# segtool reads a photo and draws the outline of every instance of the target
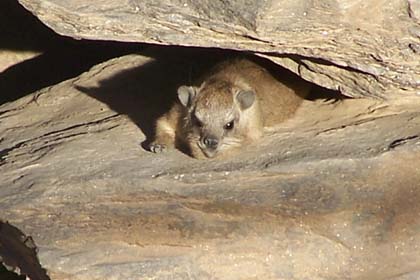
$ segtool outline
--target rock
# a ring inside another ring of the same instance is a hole
[[[0,263],[2,263],[11,270],[19,274],[27,276],[29,279],[38,280],[48,280],[50,279],[46,274],[45,270],[42,269],[36,255],[36,247],[31,237],[30,236],[26,236],[17,228],[7,223],[0,221]]]
[[[120,43],[80,41],[60,36],[47,27],[25,9],[15,0],[1,0],[0,6],[0,104],[14,100],[43,88],[77,76],[86,71],[96,64],[117,56],[138,51],[140,47]]]
[[[44,32],[39,31],[41,23],[26,10],[16,1],[10,0],[5,0],[0,2],[0,35],[1,39],[0,48],[0,74],[7,69],[12,66],[40,55],[45,48],[45,42],[48,41],[48,35]],[[49,32],[54,34],[52,31]]]
[[[221,57],[215,52],[162,50],[157,54],[150,51],[140,55],[128,55],[99,64],[84,74],[0,107],[0,175],[0,217],[32,237],[39,250],[38,255],[40,262],[53,280],[76,279],[399,279],[419,279],[420,213],[420,99],[413,97],[389,101],[360,99],[324,100],[306,100],[294,118],[269,131],[264,139],[232,158],[209,160],[195,160],[176,150],[159,155],[145,151],[140,145],[149,136],[153,121],[173,96],[177,86],[184,83],[209,61],[215,61]]]
[[[263,55],[300,75],[304,78],[327,88],[338,90],[349,97],[371,97],[392,98],[419,94],[420,76],[419,60],[420,32],[417,1],[396,0],[386,0],[356,1],[352,0],[276,1],[242,0],[220,1],[207,0],[198,2],[193,0],[140,1],[136,0],[115,1],[107,0],[95,1],[86,6],[86,1],[78,0],[67,1],[49,0],[18,0],[21,4],[38,17],[47,25],[61,35],[94,40],[110,40],[130,42],[144,42],[156,44],[211,47],[251,51]]]
[[[31,51],[25,51],[19,52],[8,50],[0,50],[0,72],[1,72],[14,65],[35,57],[39,55],[40,53],[35,52]]]

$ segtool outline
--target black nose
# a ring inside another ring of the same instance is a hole
[[[217,148],[219,142],[218,139],[210,137],[207,137],[203,139],[203,141],[204,145],[208,148],[213,149]]]

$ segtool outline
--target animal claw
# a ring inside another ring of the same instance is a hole
[[[166,145],[162,144],[154,143],[149,146],[150,151],[154,153],[160,153],[165,152],[167,148]]]

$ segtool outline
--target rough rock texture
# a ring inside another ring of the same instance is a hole
[[[102,0],[91,1],[87,5],[85,0],[19,0],[20,3],[37,16],[47,25],[60,34],[77,38],[100,40],[110,40],[225,48],[252,51],[266,56],[310,81],[331,89],[341,90],[343,94],[354,97],[381,97],[390,98],[401,95],[419,94],[420,80],[420,12],[418,0],[314,0],[282,1],[238,0],[222,1],[206,0],[202,1],[188,0],[126,0],[122,1]]]
[[[293,119],[270,131],[261,142],[249,147],[233,158],[203,161],[190,158],[176,150],[158,156],[146,151],[139,145],[150,133],[151,122],[175,92],[176,87],[196,73],[198,56],[214,60],[213,55],[199,52],[195,58],[169,52],[152,58],[136,55],[117,58],[96,66],[82,75],[0,107],[0,216],[32,237],[39,249],[40,262],[53,280],[75,279],[328,279],[420,279],[420,127],[420,97],[393,101],[363,100],[307,100]]]

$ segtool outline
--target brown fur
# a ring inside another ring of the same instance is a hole
[[[213,157],[256,140],[262,136],[264,126],[272,126],[286,120],[295,112],[309,88],[305,82],[290,82],[287,86],[276,79],[265,69],[257,64],[247,59],[241,58],[226,61],[217,65],[198,82],[199,87],[180,87],[178,91],[179,100],[167,113],[157,120],[155,140],[150,144],[150,150],[154,152],[162,152],[166,147],[175,146],[196,158]]]

